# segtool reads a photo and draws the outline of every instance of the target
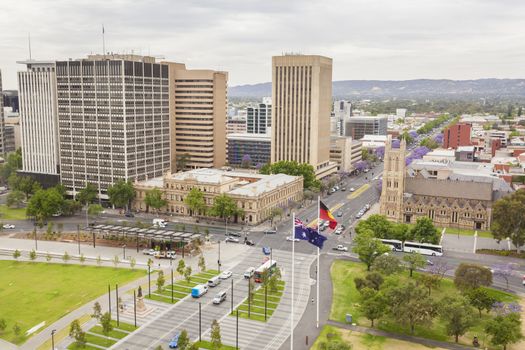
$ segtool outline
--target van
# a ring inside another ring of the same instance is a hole
[[[195,298],[199,298],[206,293],[207,293],[208,290],[208,286],[206,285],[198,285],[194,287],[193,286],[191,293],[192,297]]]
[[[153,220],[153,226],[161,228],[165,228],[167,225],[166,221],[164,219],[156,218],[154,219]]]
[[[213,304],[219,304],[226,300],[227,293],[225,292],[227,291],[220,291],[213,299]]]
[[[214,287],[221,283],[219,276],[217,276],[210,278],[207,283],[209,287]]]
[[[244,278],[247,279],[251,278],[253,275],[255,271],[255,268],[253,267],[249,267],[244,274]]]

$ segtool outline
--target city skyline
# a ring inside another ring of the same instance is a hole
[[[394,2],[378,1],[372,4],[366,1],[328,2],[270,1],[263,4],[234,1],[223,3],[195,4],[187,1],[179,2],[174,7],[170,2],[158,1],[156,7],[163,9],[150,16],[153,7],[149,4],[139,4],[123,1],[112,3],[96,2],[80,2],[72,6],[66,2],[33,3],[22,1],[9,4],[0,15],[0,50],[3,54],[0,58],[0,67],[3,71],[4,89],[16,89],[17,61],[29,58],[28,33],[31,33],[32,59],[62,60],[102,52],[102,23],[105,28],[106,52],[161,55],[170,61],[185,62],[190,69],[206,68],[229,71],[229,86],[271,81],[271,56],[289,52],[324,55],[334,59],[334,80],[365,79],[400,80],[422,78],[470,79],[491,77],[498,78],[523,78],[521,58],[525,55],[525,34],[521,29],[520,20],[525,13],[525,4],[515,0],[504,0],[505,5],[485,0],[443,1],[428,1],[423,4],[410,0]]]

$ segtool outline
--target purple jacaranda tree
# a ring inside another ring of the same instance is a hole
[[[512,275],[515,268],[513,264],[508,263],[506,264],[500,264],[494,265],[492,266],[493,276],[496,277],[504,279],[506,282],[506,288],[509,289],[509,279]]]
[[[360,172],[367,168],[368,168],[368,162],[366,161],[360,161],[355,164],[355,166],[356,170],[360,171]]]
[[[415,139],[418,135],[417,131],[413,131],[415,130],[411,131],[410,130],[409,134],[412,139]]]
[[[383,159],[384,157],[385,152],[385,148],[384,146],[380,146],[375,149],[375,154],[379,159]]]
[[[248,154],[244,154],[246,155],[243,155],[241,164],[242,164],[243,167],[248,168],[250,166],[251,162],[251,156]]]
[[[430,152],[430,149],[424,146],[422,146],[415,148],[410,154],[410,155],[406,157],[405,161],[406,165],[412,164],[411,163],[412,161],[416,159],[422,159],[424,155],[425,155]]]
[[[495,302],[492,307],[492,312],[493,310],[495,314],[499,316],[504,316],[513,313],[521,313],[522,308],[520,307],[522,306],[517,303],[511,302],[512,303],[496,302]]]
[[[440,146],[443,142],[444,135],[441,133],[439,134],[438,134],[433,138],[435,142],[439,144]]]
[[[258,171],[259,170],[265,165],[262,163],[258,162],[255,167]]]

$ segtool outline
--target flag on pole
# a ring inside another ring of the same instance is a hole
[[[330,211],[326,205],[321,201],[320,200],[319,207],[319,217],[324,220],[329,221],[329,226],[332,230],[336,228],[338,223],[337,222],[335,218]]]
[[[299,219],[295,219],[295,230],[294,237],[298,239],[305,240],[321,249],[323,248],[324,241],[328,238],[318,233],[318,231],[310,227],[305,226]]]

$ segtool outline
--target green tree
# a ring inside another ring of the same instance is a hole
[[[441,280],[441,279],[440,275],[432,274],[421,274],[418,279],[418,280],[421,284],[422,285],[428,289],[428,294],[430,297],[431,291],[432,289],[436,289],[440,286]]]
[[[79,322],[79,320],[73,320],[70,325],[69,336],[74,339],[79,347],[83,348],[85,345],[86,341],[85,336],[85,332],[83,332]]]
[[[283,214],[284,212],[282,208],[278,207],[273,207],[270,211],[270,213],[269,217],[271,222],[271,226],[273,226],[274,218],[278,216],[282,219]]]
[[[392,238],[391,237],[393,229],[393,224],[389,221],[388,221],[384,215],[374,214],[369,216],[366,220],[359,221],[355,229],[355,233],[359,234],[365,230],[372,230],[374,237],[386,239]]]
[[[365,289],[370,289],[378,291],[383,283],[384,279],[380,273],[376,272],[370,272],[364,277],[366,278],[356,277],[354,278],[354,282],[356,286],[356,289],[362,293]]]
[[[7,321],[6,323],[5,319],[1,318],[0,321],[0,333],[3,333],[7,327]]]
[[[82,252],[79,257],[79,260],[81,264],[84,264],[86,260],[86,258],[84,254]]]
[[[188,206],[190,213],[190,217],[195,213],[199,215],[200,214],[204,213],[206,209],[206,205],[205,201],[204,194],[199,188],[195,187],[190,190],[190,191],[184,200],[184,203]]]
[[[19,325],[17,324],[19,323],[15,323],[13,326],[13,333],[14,333],[16,337],[20,336],[21,332],[21,329]]]
[[[430,149],[435,149],[439,147],[439,144],[434,140],[430,138],[425,138],[420,142],[420,146],[422,146],[426,147]]]
[[[421,217],[417,219],[415,226],[411,230],[410,234],[416,241],[434,244],[436,244],[439,242],[439,232],[434,226],[431,219],[427,217]]]
[[[214,319],[212,323],[210,336],[211,340],[211,348],[214,350],[218,350],[222,348],[221,336],[219,323]]]
[[[165,284],[165,280],[164,273],[161,269],[158,274],[157,280],[156,283],[158,292],[162,292],[164,284]]]
[[[188,284],[191,282],[191,276],[192,270],[191,266],[187,266],[185,269],[183,274]]]
[[[367,319],[371,321],[371,327],[374,328],[374,321],[382,317],[386,313],[387,307],[387,301],[381,292],[372,289],[366,288],[361,293],[362,297],[362,301],[360,305],[361,312]]]
[[[371,267],[371,270],[376,271],[385,275],[389,275],[394,274],[399,272],[404,268],[402,268],[400,259],[395,256],[383,254],[375,259]]]
[[[81,204],[86,205],[93,203],[97,197],[98,191],[96,185],[87,182],[86,186],[77,193],[76,198]]]
[[[456,296],[455,297],[447,296],[441,300],[439,307],[439,312],[440,316],[446,323],[446,330],[448,335],[455,337],[455,341],[457,344],[460,336],[464,335],[473,324],[472,309],[468,302],[464,297]]]
[[[178,346],[179,350],[185,350],[189,347],[190,341],[188,334],[188,332],[184,329],[183,329],[180,334],[178,340]]]
[[[111,320],[111,315],[108,311],[101,316],[99,321],[102,327],[102,331],[105,336],[108,337],[109,333],[113,330],[113,328]]]
[[[206,271],[206,265],[204,256],[202,254],[199,256],[198,265],[201,272],[202,272]]]
[[[7,184],[9,177],[14,174],[16,175],[16,171],[22,168],[22,160],[21,149],[19,148],[16,152],[8,153],[6,161],[2,164],[0,164],[0,182],[3,184]],[[10,188],[13,189],[13,187]]]
[[[521,327],[521,321],[519,313],[509,313],[511,314],[497,316],[489,321],[486,326],[485,330],[491,337],[491,343],[497,346],[501,345],[506,350],[507,345],[519,342],[523,337]]]
[[[66,199],[64,200],[63,201],[61,211],[64,216],[70,216],[74,215],[81,210],[82,206],[82,204],[76,200]]]
[[[389,247],[383,244],[382,244],[380,240],[374,238],[373,232],[370,230],[364,230],[359,234],[357,234],[354,240],[354,246],[353,251],[358,255],[360,260],[364,262],[367,266],[367,270],[370,271],[370,268],[375,259],[386,252],[390,251]]]
[[[179,259],[178,265],[176,269],[176,270],[179,274],[179,275],[183,276],[185,270],[186,264],[185,266],[185,262],[182,258],[180,261]]]
[[[320,189],[320,182],[316,179],[314,167],[309,164],[305,163],[299,163],[295,161],[281,161],[271,164],[265,164],[260,170],[260,174],[277,174],[281,173],[294,176],[303,176],[303,187],[307,189],[315,188]]]
[[[148,213],[150,207],[154,209],[158,212],[162,207],[166,206],[167,202],[163,197],[163,193],[160,189],[156,188],[152,188],[154,189],[147,191],[145,197],[144,201],[146,205],[146,210]]]
[[[176,167],[177,171],[181,171],[185,170],[186,166],[186,165],[190,159],[190,155],[187,153],[183,153],[181,154],[177,154],[175,158],[176,158]]]
[[[104,211],[104,208],[99,204],[90,204],[88,207],[88,215],[96,217],[97,216]]]
[[[495,202],[493,206],[492,217],[492,223],[491,227],[493,236],[498,242],[509,237],[512,242],[517,248],[518,254],[525,243],[525,190],[521,189],[509,195],[504,197]]]
[[[70,256],[67,251],[63,254],[62,258],[64,262],[65,263],[66,263],[70,260]]]
[[[498,301],[488,293],[487,289],[481,287],[473,289],[467,291],[466,295],[471,305],[479,311],[479,317],[482,318],[482,311],[485,310],[489,313],[494,303]]]
[[[50,217],[54,214],[61,211],[63,206],[64,200],[60,193],[54,188],[50,188],[46,190],[40,190],[35,193],[30,199],[27,206],[26,211],[26,215],[35,219],[35,221],[41,225]]]
[[[7,206],[12,207],[20,208],[22,205],[25,198],[26,198],[24,193],[22,191],[18,190],[12,190],[8,195],[6,201]]]
[[[135,198],[136,194],[134,187],[131,181],[127,181],[120,179],[115,183],[111,186],[108,187],[107,193],[111,204],[118,208],[125,208],[128,212],[131,201]]]
[[[405,131],[397,138],[400,140],[405,140],[407,144],[411,144],[414,140],[410,135],[408,132],[409,131]]]
[[[17,260],[18,260],[18,259],[21,255],[20,251],[17,249],[16,249],[13,254],[14,259]]]
[[[409,270],[410,276],[411,278],[413,275],[413,271],[426,265],[426,262],[422,255],[417,253],[413,253],[411,254],[407,254],[403,256],[403,260],[406,264],[407,269]]]
[[[268,286],[271,292],[276,292],[278,291],[279,281],[280,281],[282,277],[281,270],[277,267],[276,267],[270,278],[268,280]]]
[[[487,268],[479,265],[473,264],[461,263],[458,267],[455,272],[454,283],[458,289],[463,290],[474,289],[478,288],[482,286],[490,286],[492,283],[492,275],[491,271]]]
[[[97,319],[95,320],[100,321],[100,319],[102,316],[102,311],[100,303],[98,301],[94,303],[93,309],[93,313],[91,316],[91,317]]]
[[[134,270],[134,269],[136,265],[136,260],[133,256],[129,261],[131,269]]]
[[[37,257],[36,251],[34,249],[32,250],[31,250],[29,254],[30,260],[34,261]]]
[[[422,326],[430,324],[432,319],[437,315],[437,308],[432,299],[428,296],[427,292],[424,288],[413,283],[411,282],[400,285],[389,288],[384,292],[389,304],[391,313],[396,319],[398,321],[409,326],[412,335],[414,333],[416,324]]]
[[[210,210],[210,214],[217,217],[222,218],[225,222],[226,225],[229,218],[233,216],[241,216],[245,214],[242,209],[238,208],[236,203],[231,197],[226,194],[222,194],[216,197],[215,197],[213,205]]]

